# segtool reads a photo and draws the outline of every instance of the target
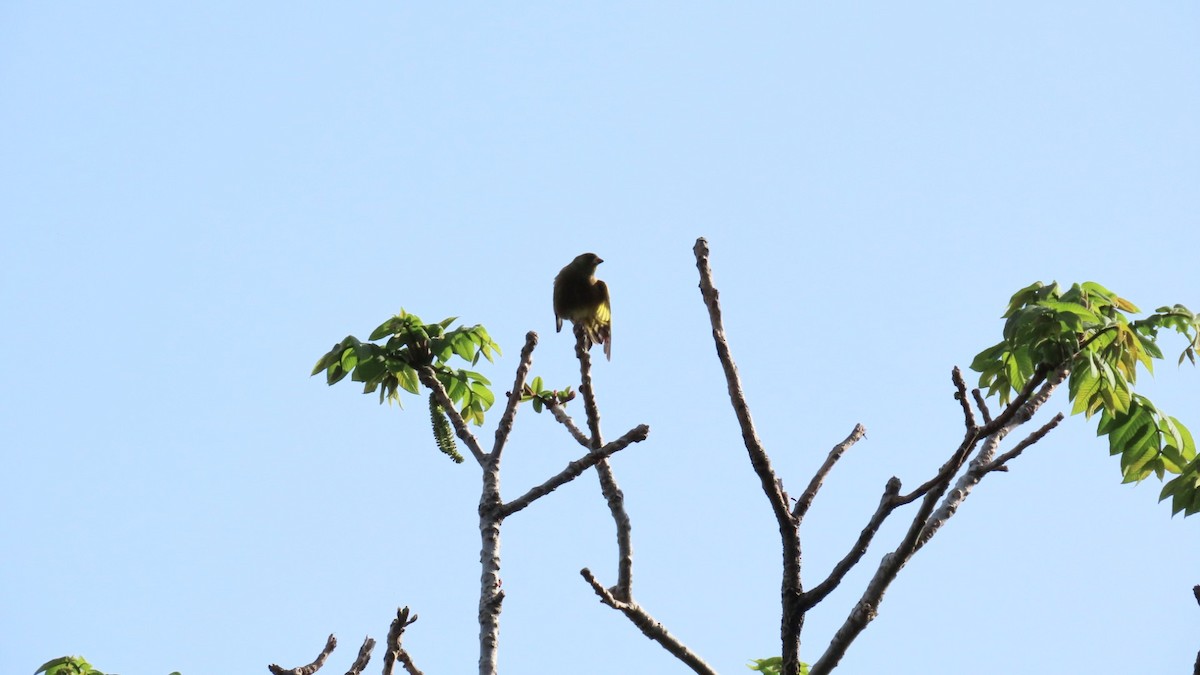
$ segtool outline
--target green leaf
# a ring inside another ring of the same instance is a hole
[[[403,322],[399,317],[393,316],[381,324],[370,334],[368,339],[373,341],[383,338],[384,336],[391,335],[398,333]]]
[[[469,394],[469,390],[462,378],[456,377],[448,377],[443,383],[451,400],[456,402],[461,400]]]
[[[343,351],[340,361],[341,368],[346,371],[351,371],[356,367],[358,360],[355,347],[349,347]]]
[[[466,360],[471,361],[476,357],[476,345],[469,335],[463,334],[459,334],[452,338],[453,353]]]
[[[314,366],[309,377],[314,376],[326,369],[330,361],[334,356],[333,352],[328,352],[319,359]]]
[[[1186,426],[1176,418],[1170,417],[1182,439],[1182,444],[1179,448],[1185,460],[1189,462],[1193,461],[1196,456],[1196,447],[1192,435]]]
[[[1085,307],[1071,302],[1051,301],[1043,301],[1040,305],[1060,313],[1073,315],[1080,318],[1085,319],[1093,323],[1103,323],[1101,317]]]
[[[1131,313],[1137,313],[1141,311],[1129,301],[1119,297],[1114,296],[1112,299],[1114,306],[1123,311]]]
[[[1148,435],[1156,432],[1156,426],[1150,414],[1142,406],[1132,410],[1127,414],[1117,418],[1117,424],[1109,433],[1110,446],[1113,454],[1123,453],[1129,448],[1136,448]]]
[[[1007,310],[1002,316],[1002,318],[1009,318],[1022,307],[1038,299],[1043,292],[1044,284],[1038,281],[1020,290],[1012,296]]]
[[[398,371],[394,371],[399,385],[403,389],[413,394],[420,394],[420,382],[418,374],[412,367],[407,364],[403,364],[403,367]]]
[[[330,364],[327,370],[326,375],[327,384],[331,386],[344,378],[349,373],[342,367],[340,361]]]
[[[1173,474],[1180,474],[1189,462],[1185,459],[1180,451],[1175,447],[1166,444],[1160,451],[1159,457],[1162,462],[1162,468],[1167,471]],[[1162,479],[1163,475],[1160,473],[1158,477]]]
[[[1091,295],[1096,294],[1100,295],[1106,299],[1113,297],[1115,294],[1103,286],[1095,282],[1089,281],[1081,284],[1081,289]]]
[[[35,671],[34,675],[48,671],[51,668],[53,668],[70,663],[75,663],[80,660],[76,657],[64,656],[49,661],[45,663]]]
[[[1165,442],[1176,449],[1181,449],[1184,444],[1184,440],[1180,431],[1171,417],[1165,416],[1159,416],[1157,426],[1158,430],[1163,436]]]
[[[1077,371],[1072,374],[1072,382],[1078,376],[1080,383],[1074,397],[1075,402],[1071,412],[1072,415],[1082,412],[1086,412],[1089,419],[1092,413],[1091,403],[1098,394],[1100,387],[1100,379],[1085,371]]]
[[[1148,465],[1159,456],[1156,444],[1143,442],[1139,445],[1131,444],[1122,455],[1121,462],[1124,479],[1123,482],[1139,482],[1148,476],[1151,470]],[[1147,441],[1151,437],[1145,437]]]
[[[474,395],[482,402],[482,409],[487,410],[493,405],[495,397],[488,387],[478,382],[472,382],[469,386]]]
[[[468,378],[477,382],[487,385],[491,384],[489,380],[481,374],[473,371],[461,370],[463,371],[459,371]]]
[[[361,382],[372,383],[377,383],[380,378],[387,372],[386,364],[383,358],[376,356],[368,360],[362,361],[358,364],[353,373],[352,380]]]

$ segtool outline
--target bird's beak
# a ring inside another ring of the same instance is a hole
[[[598,257],[597,258],[596,263],[599,264],[604,262],[604,260]]]

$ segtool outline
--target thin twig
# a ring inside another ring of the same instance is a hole
[[[632,554],[631,521],[625,508],[623,494],[615,480],[615,476],[606,458],[601,458],[594,464],[603,495],[615,523],[618,552],[618,572],[617,595],[624,600],[632,595]],[[582,325],[575,325],[576,352],[580,365],[581,376],[580,393],[583,398],[591,438],[589,446],[595,454],[603,445],[600,427],[600,418],[591,375],[591,363],[588,349],[591,344]]]
[[[487,455],[482,450],[475,436],[470,432],[465,421],[455,407],[448,394],[430,366],[424,366],[418,370],[419,379],[433,394],[455,428],[457,436],[467,445],[473,455],[481,466],[485,466],[488,461]]]
[[[1021,455],[1023,451],[1040,440],[1066,418],[1060,411],[1050,421],[1024,439],[1010,450],[1000,455],[996,459],[980,469],[981,473],[985,474],[994,471],[1007,471],[1007,463]]]
[[[372,652],[376,643],[375,640],[367,636],[364,641],[355,660],[345,675],[360,675],[369,663]]]
[[[662,647],[697,673],[704,675],[717,675],[716,671],[675,637],[661,624],[632,599],[619,599],[599,583],[589,569],[583,568],[580,573],[590,585],[603,603],[621,612],[649,638],[659,643]]]
[[[584,434],[570,417],[562,406],[556,402],[549,402],[544,404],[551,412],[557,421],[565,426],[569,432],[576,441],[586,448],[590,448],[590,441],[587,435]]]
[[[500,420],[495,433],[495,440],[492,451],[493,461],[498,461],[506,441],[511,433],[517,409],[519,405],[524,384],[530,370],[532,359],[532,353],[538,341],[537,332],[529,331],[526,336],[526,341],[520,356],[520,361],[515,376],[514,383],[509,395],[506,408]]]
[[[887,483],[878,507],[849,552],[834,567],[827,578],[803,593],[803,605],[806,611],[820,602],[840,584],[848,572],[858,563],[868,550],[871,541],[886,518],[901,505],[896,499],[902,484],[898,478],[892,477]]]
[[[275,675],[311,675],[316,672],[322,667],[329,656],[336,647],[337,643],[335,636],[331,634],[328,638],[325,646],[313,662],[305,666],[290,669],[286,669],[274,664],[268,665],[269,670]]]
[[[967,397],[966,385],[960,369],[956,366],[952,372],[952,380],[956,388],[955,399],[959,401],[963,410],[965,424],[968,431],[973,429],[977,426],[974,415]]]
[[[797,524],[803,519],[825,479],[836,463],[848,449],[864,437],[866,433],[865,429],[861,424],[857,424],[849,436],[843,441],[833,447],[822,465],[813,477],[808,486],[797,502],[792,512]]]
[[[572,480],[608,457],[634,443],[645,440],[649,432],[649,427],[643,424],[631,430],[615,441],[609,443],[598,450],[590,452],[582,457],[568,464],[563,470],[540,485],[532,488],[523,495],[503,505],[500,510],[500,519],[505,518],[527,507],[539,498],[549,494],[554,490]]]
[[[989,424],[992,420],[989,409],[980,389],[975,387],[971,392],[985,424]]]

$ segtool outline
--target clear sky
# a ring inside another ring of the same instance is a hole
[[[333,631],[344,643],[326,670],[344,672],[364,634],[382,639],[399,604],[420,614],[405,641],[425,673],[468,673],[476,666],[478,468],[450,463],[434,449],[421,399],[408,398],[403,412],[307,375],[317,357],[349,332],[363,337],[401,306],[432,321],[450,316],[485,325],[506,353],[483,371],[506,392],[526,330],[540,334],[533,370],[558,387],[577,383],[570,337],[554,333],[549,284],[560,267],[583,250],[601,254],[615,309],[613,360],[596,364],[596,384],[607,437],[646,422],[651,437],[613,460],[634,526],[635,593],[642,605],[723,673],[740,673],[747,659],[778,654],[779,547],[774,525],[742,447],[699,296],[691,244],[707,236],[731,342],[760,432],[786,485],[796,495],[832,446],[861,421],[869,432],[824,486],[804,530],[807,583],[819,581],[861,529],[891,474],[916,487],[950,454],[962,431],[948,372],[999,339],[1003,304],[1032,280],[1099,281],[1144,308],[1179,302],[1200,310],[1200,5],[1188,2],[831,3],[211,3],[7,2],[0,6],[0,348],[10,363],[0,398],[4,443],[0,497],[0,672],[18,675],[71,652],[122,675],[216,675],[307,663]],[[991,475],[938,537],[907,566],[841,668],[847,673],[1188,672],[1199,648],[1200,518],[1172,518],[1154,483],[1120,486],[1117,461],[1083,418],[1071,418],[1002,474]],[[615,582],[613,526],[591,473],[505,523],[500,664],[504,673],[684,673],[683,667],[598,601],[577,573],[584,566]],[[503,490],[511,499],[581,452],[552,418],[522,408],[506,457]],[[819,654],[899,530],[901,515],[882,532],[860,570],[808,618],[804,656]],[[1138,389],[1200,432],[1200,372],[1169,361]],[[498,409],[479,433],[490,439]]]

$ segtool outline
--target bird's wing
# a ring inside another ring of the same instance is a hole
[[[598,298],[599,302],[595,311],[595,321],[602,325],[606,325],[611,323],[611,311],[610,298],[607,286],[603,280],[596,280],[595,283],[596,292],[594,297]]]
[[[611,306],[609,293],[605,282],[601,280],[596,280],[597,295],[602,299],[596,309],[595,316],[601,343],[603,343],[606,359],[611,360],[611,347],[612,343],[611,332]]]

